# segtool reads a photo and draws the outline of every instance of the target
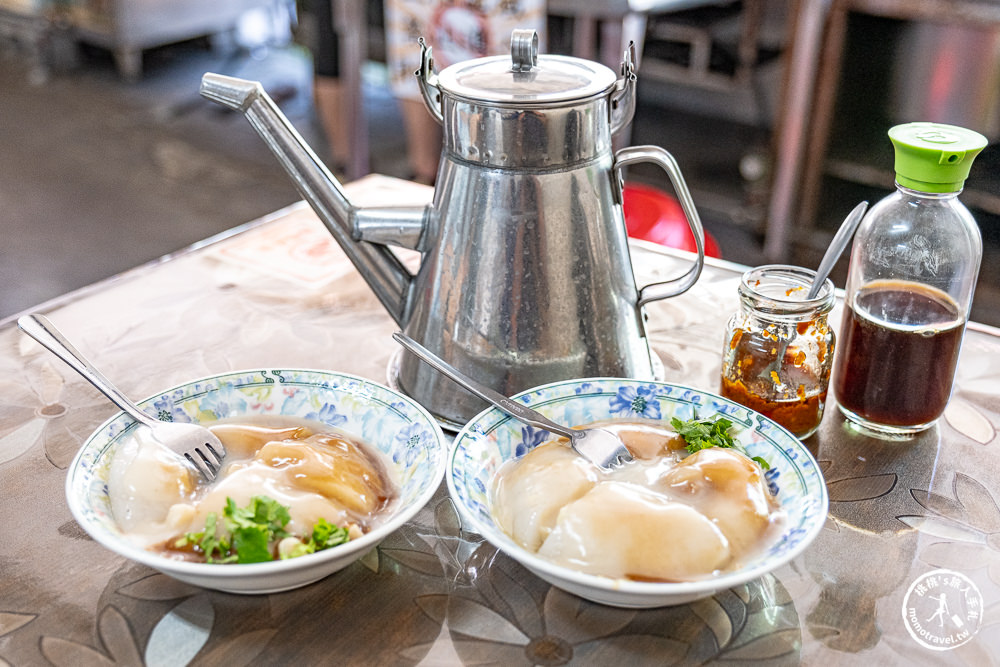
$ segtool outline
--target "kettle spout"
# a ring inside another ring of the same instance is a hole
[[[246,80],[210,73],[206,73],[203,77],[200,92],[202,96],[223,106],[235,111],[245,112],[252,103],[259,97],[267,95],[259,82]]]
[[[366,241],[368,228],[378,230],[390,225],[396,229],[400,237],[398,245],[417,247],[431,213],[430,206],[417,210],[406,209],[365,212],[351,204],[338,181],[314,153],[263,89],[260,83],[207,72],[203,77],[200,90],[202,96],[233,110],[242,112],[292,179],[298,191],[314,210],[395,321],[401,326],[405,326],[409,311],[408,300],[413,277],[394,253],[385,245]],[[384,241],[384,233],[376,239]]]

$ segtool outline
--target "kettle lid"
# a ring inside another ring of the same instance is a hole
[[[616,84],[616,75],[610,68],[598,63],[579,58],[555,55],[537,55],[538,39],[534,30],[514,30],[511,42],[511,56],[497,56],[480,58],[452,65],[441,71],[436,79],[439,88],[454,96],[487,103],[529,105],[534,104],[542,105],[589,98],[606,93]]]

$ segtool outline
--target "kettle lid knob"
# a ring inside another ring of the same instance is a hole
[[[538,59],[538,47],[539,41],[537,31],[532,29],[516,29],[512,31],[511,42],[511,47],[512,70],[518,72],[529,72],[533,66],[537,65]]]

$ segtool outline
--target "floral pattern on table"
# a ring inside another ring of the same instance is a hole
[[[326,655],[344,654],[348,648],[366,664],[417,664],[431,647],[422,640],[437,635],[441,623],[420,612],[417,601],[423,596],[441,594],[448,590],[437,557],[421,534],[429,531],[408,524],[359,561],[322,581],[295,592],[248,597],[210,591],[180,582],[143,566],[128,562],[110,578],[98,602],[93,645],[63,637],[57,633],[41,635],[38,645],[44,658],[58,667],[152,664],[180,667],[190,664],[223,664],[235,666],[280,663],[293,657],[282,642],[271,642],[277,637],[310,636],[313,650],[322,649]],[[407,623],[368,628],[367,634],[357,627],[356,619],[397,618],[385,610],[395,608],[402,602],[406,608],[398,608],[398,618],[411,618]],[[410,597],[398,597],[399,590],[385,584],[387,579],[402,582]],[[331,633],[330,628],[351,628],[351,633]],[[403,576],[400,570],[407,571],[417,562],[416,572]],[[358,641],[364,641],[368,648],[359,652]],[[395,642],[383,641],[390,634]],[[307,609],[318,613],[302,614]]]
[[[445,497],[432,502],[419,521],[402,529],[368,558],[333,576],[296,593],[243,598],[193,587],[138,565],[127,564],[110,579],[98,603],[93,645],[49,633],[39,638],[42,656],[56,666],[147,664],[182,666],[188,664],[264,665],[282,657],[272,639],[292,633],[309,635],[334,656],[342,640],[324,629],[352,624],[353,619],[389,601],[379,599],[354,606],[343,599],[362,584],[384,577],[399,578],[401,568],[412,572],[405,578],[423,583],[412,590],[411,611],[400,609],[400,618],[418,616],[409,633],[410,644],[389,653],[374,640],[370,660],[416,665],[434,649],[434,628],[448,623],[452,648],[467,665],[499,660],[499,664],[574,664],[578,661],[627,661],[636,665],[637,651],[649,652],[651,664],[676,664],[718,659],[765,665],[798,665],[801,638],[796,607],[778,579],[770,576],[690,605],[652,610],[617,609],[590,603],[548,585],[472,533],[464,530],[451,500]],[[317,617],[302,617],[302,609],[324,609]],[[378,599],[378,588],[366,587]]]
[[[36,358],[39,352],[49,354],[36,344],[23,344],[23,340],[10,340],[25,356],[14,357],[28,361],[17,367],[4,369],[0,373],[0,392],[4,397],[0,410],[0,465],[26,454],[38,443],[50,464],[60,469],[67,468],[80,444],[87,436],[95,424],[114,412],[114,408],[88,385],[67,381],[61,362],[52,358]],[[17,333],[18,338],[27,339]],[[65,373],[73,373],[67,368]]]
[[[800,633],[796,609],[777,579],[769,576],[689,605],[649,610],[622,609],[590,603],[545,583],[488,543],[479,540],[465,562],[462,576],[455,577],[455,587],[448,595],[426,596],[417,600],[425,613],[448,624],[454,649],[465,664],[554,665],[600,662],[606,664],[643,664],[643,655],[649,656],[649,664],[687,663],[718,659],[767,664],[797,664]],[[446,498],[440,506],[452,505]]]
[[[797,614],[791,600],[777,579],[770,576],[687,606],[649,610],[618,609],[588,602],[548,585],[463,526],[452,501],[445,496],[435,504],[435,531],[421,535],[439,559],[450,587],[447,592],[420,596],[415,601],[426,615],[449,628],[452,649],[465,664],[554,665],[594,662],[642,664],[641,653],[649,653],[651,664],[699,662],[715,658],[764,664],[797,664],[801,639]],[[412,650],[432,651],[433,641]]]
[[[997,432],[1000,425],[1000,408],[995,399],[997,383],[1000,376],[1000,357],[985,344],[990,339],[976,333],[970,333],[965,337],[959,365],[956,371],[956,391],[949,402],[944,414],[944,421],[952,428],[979,445],[991,446],[996,444]]]
[[[979,481],[964,473],[956,472],[952,484],[953,498],[922,489],[911,489],[910,493],[916,501],[928,514],[900,516],[899,520],[923,534],[940,540],[920,548],[920,559],[932,566],[963,571],[985,569],[992,583],[1000,588],[1000,508],[994,495]]]

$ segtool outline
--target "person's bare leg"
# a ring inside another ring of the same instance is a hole
[[[432,184],[436,178],[439,159],[442,147],[442,138],[441,127],[431,115],[421,100],[399,99],[406,131],[408,158],[414,180],[418,182]]]
[[[335,78],[326,76],[316,76],[314,80],[314,100],[319,118],[327,139],[334,162],[333,169],[340,171],[348,163],[350,143],[350,128],[346,120],[347,116],[343,110],[347,102],[344,96],[344,90],[339,80]]]

